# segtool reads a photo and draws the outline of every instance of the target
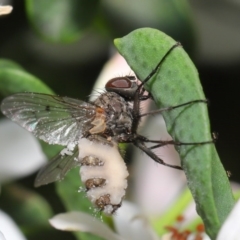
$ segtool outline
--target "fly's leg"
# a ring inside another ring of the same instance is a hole
[[[178,42],[172,46],[166,53],[153,70],[142,82],[143,83],[139,84],[137,89],[133,98],[133,117],[132,132],[135,133],[136,133],[139,124],[140,118],[141,118],[139,113],[140,105],[141,98],[144,98],[144,94],[145,90],[143,86],[147,82],[158,72],[162,64],[170,53],[177,47],[182,45]]]
[[[156,162],[165,166],[169,166],[168,167],[180,170],[182,170],[182,168],[180,166],[168,164],[166,163],[153,152],[142,142],[140,141],[136,141],[135,140],[134,145],[140,149],[144,152]]]
[[[159,143],[153,146],[149,147],[149,149],[153,149],[168,145],[181,146],[202,145],[208,144],[215,143],[216,140],[212,139],[214,140],[199,142],[187,142],[189,143],[177,141],[172,140],[168,141],[160,141],[162,140],[158,141],[146,141],[151,143],[155,142],[154,143],[158,142]]]
[[[184,142],[172,140],[166,140],[168,141],[160,140],[152,140],[145,137],[141,135],[139,135],[136,137],[140,140],[139,141],[146,143],[155,143],[157,144],[150,147],[149,148],[149,149],[153,149],[168,145],[180,146],[197,145],[214,144],[216,142],[217,138],[218,137],[216,133],[213,133],[213,137],[212,140],[205,141],[199,142]]]
[[[201,100],[195,100],[191,101],[181,104],[174,106],[166,107],[161,109],[155,110],[145,113],[139,115],[139,117],[147,116],[148,115],[152,115],[164,112],[165,111],[170,111],[174,109],[189,105],[197,103],[206,103],[207,105],[208,101],[209,100],[203,100],[199,99]]]
[[[157,143],[156,145],[149,147],[149,149],[153,149],[167,145],[183,146],[190,145],[201,145],[215,143],[217,139],[217,134],[213,133],[213,137],[212,140],[205,141],[199,142],[184,142],[171,140],[167,141],[159,140],[151,140],[143,136],[138,135],[138,137],[141,141],[146,142],[153,143]],[[164,108],[156,110],[141,114],[140,117],[143,117],[148,115],[152,115],[164,112],[165,111],[170,111],[174,109],[178,108],[192,104],[199,103],[208,103],[208,100],[195,100],[174,106]]]
[[[153,98],[150,92],[148,92],[147,95],[144,95],[140,97],[141,102],[142,101],[150,99],[154,99]]]
[[[198,142],[192,143],[181,142],[172,140],[167,141],[155,140],[151,140],[146,138],[146,137],[140,135],[139,134],[137,138],[138,140],[133,142],[133,144],[144,152],[156,162],[165,166],[169,166],[168,167],[180,170],[182,170],[182,167],[175,165],[168,164],[166,163],[151,150],[164,146],[171,144],[170,145],[180,146],[185,145],[202,145],[206,144],[215,143],[217,134],[213,133],[213,139],[209,141]],[[150,147],[148,147],[144,144],[146,143],[157,143],[157,144]]]
[[[142,89],[142,86],[153,77],[156,72],[160,69],[160,67],[167,57],[172,51],[174,49],[177,47],[181,46],[181,44],[182,43],[178,42],[172,46],[166,53],[162,59],[161,59],[157,65],[153,70],[142,82],[138,87],[138,89]]]

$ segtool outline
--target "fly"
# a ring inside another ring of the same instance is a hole
[[[137,132],[140,119],[144,116],[172,110],[176,108],[195,103],[200,102],[206,103],[206,100],[197,100],[147,113],[140,113],[140,102],[152,97],[150,94],[145,95],[144,84],[151,79],[154,74],[160,69],[162,63],[173,50],[181,44],[176,42],[167,52],[151,73],[138,85],[135,77],[131,76],[119,77],[109,80],[105,86],[106,92],[100,94],[96,100],[92,102],[87,102],[67,97],[62,97],[39,93],[18,93],[10,96],[4,99],[1,105],[1,111],[9,118],[32,133],[40,139],[50,144],[56,144],[65,146],[66,148],[43,168],[38,174],[35,183],[36,187],[63,179],[67,172],[74,167],[81,166],[80,173],[82,180],[86,187],[88,197],[98,208],[108,214],[114,213],[121,205],[127,185],[126,179],[128,174],[125,164],[120,154],[117,145],[119,143],[131,143],[140,149],[158,163],[176,169],[182,170],[181,166],[167,164],[151,150],[168,144],[179,145],[192,145],[196,143],[175,142],[174,140],[166,141],[148,139]],[[197,144],[213,143],[213,140],[209,141],[203,142]],[[152,143],[154,146],[148,147],[146,143]],[[112,183],[117,184],[117,187],[112,185]]]

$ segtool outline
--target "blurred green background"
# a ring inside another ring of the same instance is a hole
[[[212,130],[219,133],[219,139],[216,144],[217,149],[225,168],[232,173],[231,180],[240,182],[239,168],[240,164],[240,123],[239,90],[238,83],[240,76],[240,27],[240,3],[236,1],[217,0],[152,0],[144,1],[130,0],[50,0],[13,0],[1,2],[13,5],[13,12],[9,15],[0,17],[0,58],[5,58],[17,62],[26,70],[46,83],[56,94],[87,100],[95,80],[113,51],[113,39],[124,36],[134,29],[142,27],[150,27],[159,29],[182,43],[185,49],[189,54],[198,68],[204,91],[210,102],[209,110]],[[64,207],[58,198],[54,190],[54,186],[50,185],[37,190],[42,194],[48,199],[55,213],[64,211]],[[11,194],[11,186],[1,194],[0,207],[7,212],[12,212],[9,201],[5,201]],[[69,234],[56,231],[51,229],[48,237],[57,235],[58,239],[75,238]],[[32,189],[34,175],[18,181],[19,184]],[[27,239],[42,239],[41,234],[29,233]]]

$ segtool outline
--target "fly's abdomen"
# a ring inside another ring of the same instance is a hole
[[[79,142],[79,157],[81,165],[80,172],[81,180],[85,185],[87,192],[87,196],[90,200],[95,206],[106,214],[112,214],[121,206],[122,200],[125,195],[125,190],[127,187],[127,180],[128,172],[125,163],[120,154],[116,142],[99,141],[86,139],[81,139]]]

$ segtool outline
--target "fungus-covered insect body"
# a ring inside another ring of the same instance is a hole
[[[137,147],[158,163],[176,169],[182,170],[181,166],[166,163],[152,151],[155,149],[168,144],[178,145],[195,145],[196,143],[189,143],[171,140],[169,141],[150,139],[138,133],[139,124],[142,117],[172,110],[177,108],[195,103],[206,103],[206,100],[195,100],[146,113],[140,112],[140,102],[148,99],[152,99],[151,94],[147,93],[143,85],[148,81],[159,71],[161,66],[164,61],[176,47],[181,46],[177,42],[166,52],[164,56],[149,75],[143,80],[141,84],[137,84],[136,78],[132,76],[119,77],[109,80],[105,87],[106,91],[99,95],[95,101],[91,102],[86,102],[71,98],[38,93],[18,93],[4,99],[1,105],[1,110],[3,114],[34,134],[37,137],[50,144],[58,144],[67,147],[40,171],[35,181],[35,186],[39,186],[63,179],[69,170],[77,166],[81,166],[80,171],[81,178],[86,187],[88,197],[99,209],[108,214],[114,213],[121,205],[127,185],[127,179],[128,173],[124,162],[117,147],[117,143],[131,143]],[[214,141],[197,142],[197,144],[207,144]]]
[[[82,181],[85,185],[87,193],[86,192],[87,196],[94,205],[99,209],[108,215],[112,214],[121,206],[122,200],[125,195],[125,191],[127,187],[127,180],[128,172],[124,161],[118,149],[117,143],[113,142],[114,141],[109,142],[98,140],[91,140],[84,138],[79,141],[79,160],[81,165],[80,172],[80,176]]]

